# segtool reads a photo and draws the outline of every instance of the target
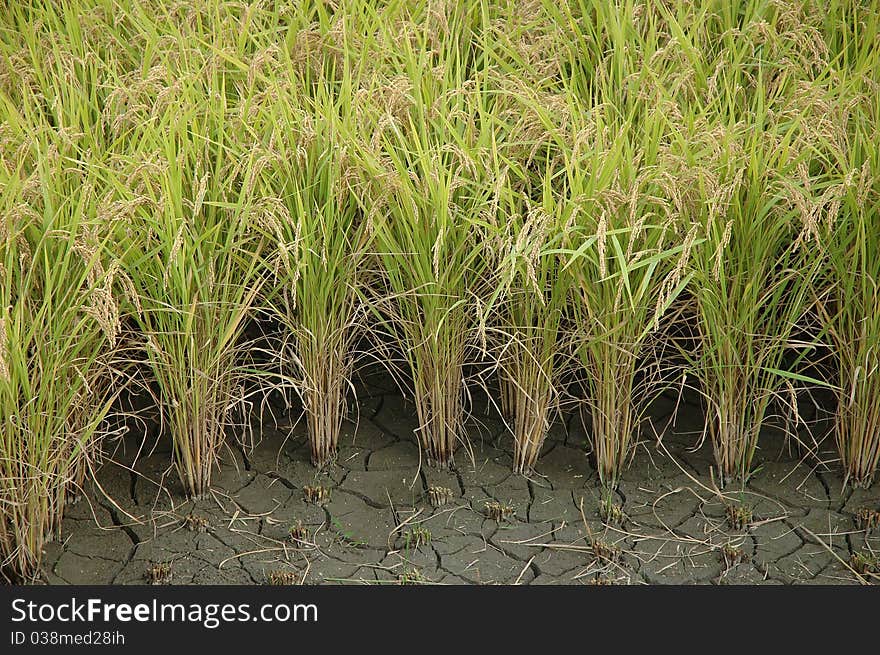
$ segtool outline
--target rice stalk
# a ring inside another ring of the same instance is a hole
[[[846,481],[857,487],[869,487],[874,479],[880,459],[880,317],[877,310],[880,305],[880,192],[880,160],[876,146],[880,105],[875,94],[861,106],[851,148],[838,152],[829,177],[849,183],[829,187],[830,195],[839,202],[839,211],[818,222],[823,258],[822,274],[816,289],[818,312],[823,328],[820,337],[832,347],[830,379],[834,381],[837,398],[834,434]]]
[[[465,43],[448,38],[442,42],[444,60],[435,65],[433,49],[414,50],[409,43],[399,55],[405,73],[394,82],[402,95],[374,92],[375,131],[370,143],[361,145],[359,156],[364,185],[359,198],[371,231],[380,280],[369,299],[378,328],[391,335],[410,373],[419,424],[418,439],[430,461],[447,466],[458,443],[466,441],[462,423],[465,368],[480,330],[479,308],[488,295],[490,277],[483,254],[485,223],[495,221],[491,211],[492,188],[486,163],[492,138],[481,77],[464,78],[471,52]],[[417,38],[433,44],[434,34],[426,30]],[[463,10],[449,20],[468,21]],[[462,25],[449,33],[468,33]]]
[[[262,219],[267,238],[266,263],[271,272],[264,300],[291,336],[280,347],[282,386],[293,387],[302,398],[307,419],[312,464],[322,468],[335,457],[354,364],[354,341],[359,337],[362,312],[359,296],[364,258],[369,238],[349,186],[355,175],[346,133],[339,122],[353,119],[353,109],[325,90],[318,92],[313,100],[292,96],[272,106],[265,120],[275,130],[299,135],[288,150],[281,138],[269,138],[278,144],[272,164],[263,168],[258,193],[265,197],[259,202],[267,208]]]
[[[497,262],[498,288],[485,306],[488,340],[499,370],[502,415],[509,420],[514,442],[513,467],[515,472],[528,473],[534,468],[555,412],[559,411],[562,399],[561,377],[570,369],[567,312],[570,295],[570,277],[561,273],[564,262],[556,251],[562,234],[557,203],[553,201],[549,175],[536,183],[542,184],[544,199],[536,207],[528,200],[530,193],[520,184],[512,185],[505,175],[502,179],[498,224],[501,233],[490,242],[496,251],[492,256]]]
[[[127,224],[119,232],[119,258],[133,285],[127,308],[141,335],[143,357],[158,385],[163,419],[172,437],[175,463],[186,493],[197,498],[207,493],[226,429],[233,426],[236,411],[244,412],[241,335],[262,283],[259,261],[262,238],[248,222],[257,210],[246,180],[254,165],[253,153],[247,160],[227,142],[225,110],[216,104],[206,116],[186,108],[205,105],[192,98],[185,105],[170,109],[142,131],[141,146],[151,155],[118,163],[119,171],[113,171],[114,192],[105,201],[104,214],[123,216]]]
[[[78,145],[56,132],[28,122],[32,117],[19,115],[4,99],[5,125],[21,146],[19,159],[4,158],[0,171],[0,360],[0,572],[13,581],[29,581],[38,574],[43,546],[48,541],[60,538],[65,504],[80,495],[86,477],[99,460],[101,440],[112,432],[105,419],[119,390],[114,352],[119,342],[119,272],[105,248],[111,232],[97,217],[97,179],[87,166],[78,161]]]

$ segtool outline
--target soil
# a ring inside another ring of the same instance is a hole
[[[451,468],[442,471],[422,461],[414,436],[415,412],[387,379],[374,375],[359,386],[358,420],[345,423],[337,463],[321,473],[310,466],[304,421],[288,422],[300,413],[263,419],[259,442],[252,451],[232,446],[223,455],[210,495],[197,501],[184,499],[165,438],[144,447],[142,435],[129,435],[80,502],[67,508],[62,541],[45,545],[42,581],[51,584],[239,584],[300,583],[397,584],[401,583],[500,584],[854,584],[877,579],[869,573],[860,578],[849,565],[852,555],[880,551],[880,529],[859,530],[856,516],[861,508],[880,509],[880,490],[844,488],[830,438],[806,450],[772,430],[763,435],[754,474],[745,485],[717,490],[709,473],[713,462],[710,444],[699,444],[703,423],[701,408],[665,396],[652,406],[633,460],[613,497],[604,499],[589,457],[587,436],[577,415],[552,427],[535,473],[527,478],[512,473],[512,441],[497,413],[475,406],[470,426],[470,453],[462,447]],[[429,501],[429,487],[449,488],[448,503],[434,508]],[[750,512],[743,527],[731,527],[728,506]],[[305,487],[324,487],[317,502],[307,502]]]

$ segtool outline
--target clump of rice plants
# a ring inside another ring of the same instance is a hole
[[[568,144],[572,133],[565,97],[569,89],[561,88],[566,60],[561,55],[561,46],[569,36],[568,23],[549,2],[530,5],[499,5],[488,19],[483,41],[494,91],[492,111],[497,142],[493,202],[497,207],[497,234],[490,239],[488,251],[497,274],[496,290],[485,308],[490,357],[497,368],[501,412],[513,437],[513,471],[528,475],[536,466],[549,426],[570,399],[563,381],[573,368],[571,319],[572,277],[563,273],[567,260],[560,252],[569,217],[559,199],[567,193],[560,171],[561,151],[553,149],[554,136]]]
[[[207,533],[210,524],[207,518],[203,516],[195,514],[190,514],[184,519],[184,524],[188,531],[199,533]]]
[[[726,570],[730,570],[739,564],[747,562],[749,557],[741,547],[738,547],[731,544],[724,544],[721,549],[721,558]]]
[[[725,516],[728,524],[732,529],[739,530],[748,528],[753,519],[753,513],[752,508],[746,505],[734,503],[725,504]]]
[[[257,189],[267,210],[264,219],[268,245],[264,255],[271,274],[263,300],[288,331],[279,347],[282,387],[291,386],[302,396],[307,422],[312,464],[322,468],[335,457],[354,362],[353,343],[361,316],[358,290],[368,238],[359,208],[348,187],[353,178],[352,157],[345,130],[352,128],[340,123],[353,117],[350,91],[347,104],[342,104],[343,91],[334,95],[322,85],[311,100],[294,94],[276,97],[267,107],[264,118],[269,135],[271,164],[263,167]]]
[[[506,174],[499,179],[499,235],[494,239],[495,257],[499,263],[499,286],[485,307],[488,338],[499,370],[502,414],[512,422],[511,429],[514,438],[513,469],[519,473],[529,473],[535,466],[554,412],[561,404],[561,378],[565,371],[570,348],[568,344],[567,308],[570,300],[570,277],[560,271],[565,263],[558,252],[562,231],[559,219],[558,203],[553,202],[550,174],[534,181],[543,198],[534,204],[529,199],[529,180],[512,184]]]
[[[877,576],[880,572],[880,557],[874,552],[864,551],[858,551],[852,554],[849,563],[850,567],[860,575]]]
[[[683,268],[696,241],[693,231],[683,232],[671,205],[663,200],[664,192],[655,163],[646,158],[656,151],[660,116],[652,115],[653,130],[634,134],[626,125],[603,124],[603,119],[591,128],[597,131],[594,149],[569,162],[565,169],[568,197],[565,201],[569,227],[566,253],[568,260],[563,273],[572,276],[576,353],[584,372],[585,402],[590,414],[590,434],[600,480],[608,488],[614,487],[622,469],[631,456],[633,440],[656,381],[651,371],[657,366],[651,355],[652,341],[665,314],[688,281]]]
[[[487,501],[484,505],[486,516],[491,520],[498,522],[504,521],[509,519],[515,514],[515,508],[509,505],[496,501]]]
[[[397,580],[399,585],[420,585],[432,582],[417,568],[413,567],[409,567],[401,572],[398,576]]]
[[[306,543],[309,535],[307,530],[301,520],[297,520],[294,524],[289,527],[288,532],[288,539],[295,544],[301,544]]]
[[[855,524],[858,529],[870,532],[880,526],[880,511],[867,507],[863,507],[858,510],[855,517]]]
[[[599,516],[603,522],[614,525],[623,525],[626,519],[626,514],[622,506],[613,502],[611,494],[607,494],[600,502],[598,510]]]
[[[197,498],[207,493],[226,429],[234,423],[236,409],[243,412],[241,337],[262,282],[259,261],[261,237],[249,222],[253,208],[248,186],[239,182],[247,176],[254,159],[235,151],[228,137],[223,105],[214,103],[209,110],[195,87],[190,89],[192,96],[155,118],[140,136],[143,153],[115,162],[112,177],[115,191],[108,195],[104,212],[109,218],[123,217],[127,225],[119,231],[119,258],[133,285],[128,310],[140,332],[144,358],[158,389],[162,418],[174,445],[174,460],[186,493]]]
[[[320,485],[308,485],[303,487],[303,495],[306,502],[317,504],[323,504],[329,501],[331,496],[331,489]]]
[[[110,431],[105,418],[120,387],[113,357],[120,336],[119,291],[121,275],[106,250],[110,227],[97,219],[98,181],[88,160],[82,160],[85,137],[42,126],[29,115],[22,115],[1,96],[4,142],[0,148],[0,571],[9,578],[26,581],[37,573],[44,542],[59,538],[64,504],[78,494],[86,476],[99,458],[101,438]]]
[[[433,52],[407,43],[401,44],[400,64],[405,91],[372,101],[378,116],[373,138],[359,148],[359,168],[364,179],[361,197],[380,277],[367,301],[373,313],[374,329],[390,335],[406,365],[418,418],[417,438],[429,461],[441,466],[449,465],[458,443],[468,443],[463,429],[465,365],[480,328],[479,310],[489,293],[490,274],[483,253],[487,222],[493,222],[489,162],[492,132],[488,125],[487,100],[481,77],[465,78],[467,63],[457,58],[476,56],[455,39],[447,38],[440,45],[446,60],[432,61]],[[465,10],[450,19],[450,33],[455,34],[454,21],[467,22]],[[418,39],[429,39],[428,33],[420,33]],[[471,33],[461,24],[462,35]],[[394,364],[391,353],[385,363]]]
[[[828,67],[826,46],[821,41],[817,14],[799,15],[799,7],[751,7],[744,25],[723,11],[717,16],[724,30],[720,40],[712,24],[690,11],[682,28],[686,39],[700,54],[686,53],[690,77],[676,92],[662,91],[659,96],[677,128],[662,160],[667,175],[675,179],[676,201],[703,241],[693,252],[687,269],[691,277],[687,298],[692,317],[688,322],[697,339],[681,348],[688,375],[704,398],[708,415],[704,436],[709,435],[721,484],[749,478],[761,430],[775,406],[789,409],[783,429],[791,435],[797,422],[796,383],[809,381],[797,372],[799,362],[813,352],[811,340],[803,338],[822,257],[806,245],[813,219],[835,205],[834,180],[823,180],[817,154],[827,131],[826,106],[817,101],[822,89],[811,82]],[[756,54],[768,51],[789,58],[793,65],[782,70]],[[807,205],[815,209],[804,216],[798,209]],[[818,181],[824,186],[821,193],[810,185]],[[708,43],[720,43],[714,51]]]
[[[788,153],[761,144],[766,135],[754,133],[748,147],[748,167],[745,173],[726,183],[716,182],[718,188],[731,195],[723,217],[712,216],[711,202],[703,226],[707,240],[692,256],[694,277],[692,282],[698,344],[695,350],[685,349],[689,374],[698,381],[708,408],[707,426],[721,483],[747,479],[770,402],[791,390],[795,377],[785,359],[792,347],[796,327],[804,321],[809,306],[808,297],[818,266],[796,242],[800,230],[791,213],[780,207],[778,192],[769,185],[767,171],[785,169]]]
[[[836,262],[837,283],[832,293],[839,295],[834,316],[828,318],[833,325],[830,334],[835,343],[840,387],[836,420],[835,437],[847,479],[855,486],[869,486],[874,479],[880,458],[880,373],[878,369],[877,348],[880,343],[880,327],[875,309],[880,299],[876,283],[880,278],[876,257],[870,249],[879,244],[876,235],[880,230],[880,211],[875,203],[873,218],[858,226],[854,242]],[[874,269],[871,273],[866,268]]]
[[[569,296],[563,330],[577,359],[583,378],[582,398],[597,471],[604,486],[613,487],[630,456],[643,412],[656,389],[658,363],[653,347],[668,310],[689,280],[684,266],[698,238],[675,201],[677,188],[661,164],[663,150],[672,138],[673,124],[652,89],[667,72],[658,58],[672,32],[656,28],[674,20],[642,5],[593,7],[587,15],[578,4],[562,3],[544,7],[567,32],[566,43],[558,43],[554,52],[560,69],[572,74],[554,76],[545,88],[520,88],[524,103],[510,137],[527,145],[520,160],[532,168],[547,167],[542,207],[562,233],[557,246],[546,251],[562,258],[552,282]],[[560,346],[557,357],[570,349]]]
[[[297,572],[288,570],[277,570],[273,571],[270,571],[267,576],[267,584],[271,586],[291,586],[299,584],[299,578]]]
[[[618,564],[622,562],[623,558],[623,554],[620,547],[602,540],[594,539],[591,543],[591,547],[592,553],[596,559],[602,562],[610,564]]]
[[[836,382],[837,398],[834,435],[847,481],[855,486],[868,487],[873,480],[880,462],[880,312],[876,311],[880,303],[880,224],[880,159],[876,146],[876,127],[880,112],[880,103],[875,96],[860,123],[870,117],[871,121],[860,126],[857,143],[861,152],[839,152],[839,157],[864,157],[864,162],[843,160],[857,172],[842,198],[840,211],[823,235],[825,259],[823,287],[820,291],[819,312],[828,341],[832,346],[831,378]]]
[[[412,549],[417,550],[422,546],[430,545],[432,538],[432,533],[426,528],[422,526],[417,526],[405,532],[403,537],[404,547],[407,550]]]

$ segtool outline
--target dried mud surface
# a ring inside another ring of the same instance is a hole
[[[304,424],[264,421],[260,444],[248,453],[234,446],[225,453],[210,496],[197,501],[184,500],[165,439],[136,453],[141,442],[130,435],[115,457],[118,463],[105,465],[85,499],[67,508],[62,541],[46,544],[42,580],[51,584],[144,584],[154,563],[168,563],[172,584],[268,584],[270,579],[299,583],[396,584],[405,583],[500,584],[855,584],[861,580],[848,563],[855,552],[880,552],[880,528],[869,532],[856,527],[856,513],[864,507],[880,510],[880,490],[846,490],[834,465],[824,467],[772,433],[763,438],[756,472],[746,485],[717,492],[708,473],[713,460],[709,443],[695,449],[703,423],[699,407],[680,405],[672,426],[673,399],[662,399],[653,406],[634,459],[613,498],[604,500],[589,458],[585,431],[576,415],[551,430],[535,474],[528,479],[511,472],[511,439],[498,415],[475,408],[470,434],[473,459],[462,449],[450,470],[438,470],[421,462],[414,436],[414,411],[385,378],[373,377],[359,389],[358,421],[345,424],[337,464],[320,474],[310,466]],[[728,520],[728,504],[752,511],[748,525],[734,529]],[[446,487],[451,493],[445,506],[431,506],[428,487]],[[304,487],[324,486],[329,497],[323,503],[307,502]],[[827,462],[833,455],[829,439],[817,454]],[[499,520],[490,518],[487,503],[505,515]],[[295,524],[303,526],[297,541],[289,533]]]

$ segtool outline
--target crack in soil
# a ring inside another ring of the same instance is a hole
[[[355,490],[338,488],[338,491],[349,495],[358,498],[368,506],[374,509],[381,510],[386,510],[390,507],[378,503],[362,493]]]
[[[285,487],[291,490],[296,491],[300,489],[300,487],[298,487],[292,482],[285,477],[274,471],[263,474],[259,473],[271,479],[276,480]]]
[[[234,446],[238,452],[242,459],[244,470],[248,472],[252,471],[252,465],[250,459],[242,445],[235,440]]]
[[[134,506],[138,506],[139,504],[136,491],[138,479],[138,475],[134,470],[130,470],[129,473],[130,480],[129,491],[130,498]]]
[[[129,525],[123,523],[116,507],[101,502],[100,506],[107,510],[113,524],[122,530],[128,537],[131,541],[134,547],[138,546],[141,542],[140,538]]]

